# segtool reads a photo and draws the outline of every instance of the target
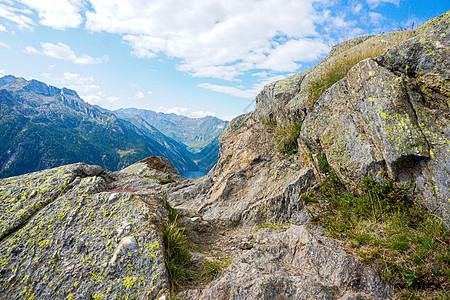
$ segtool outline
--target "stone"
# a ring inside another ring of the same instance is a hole
[[[364,295],[368,295],[372,299],[389,299],[393,294],[392,289],[382,281],[375,271],[344,251],[337,242],[316,231],[309,229],[305,226],[298,226],[292,225],[288,230],[284,231],[269,229],[260,229],[255,236],[255,242],[258,246],[245,253],[235,260],[220,277],[201,289],[187,291],[180,294],[183,299],[324,299],[369,299]]]
[[[135,168],[146,174],[142,166],[134,166],[124,172],[109,175],[99,167],[82,164],[74,164],[57,168],[0,180],[1,213],[0,250],[0,298],[11,299],[22,299],[34,297],[38,299],[80,299],[122,297],[134,297],[140,299],[155,299],[168,296],[169,284],[164,260],[161,223],[167,216],[160,184],[129,170]],[[111,187],[116,189],[121,186],[124,191],[110,191]]]

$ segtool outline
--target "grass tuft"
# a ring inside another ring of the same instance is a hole
[[[289,228],[290,224],[286,223],[263,223],[258,225],[258,229],[264,228],[279,229],[285,229]]]
[[[341,240],[346,246],[347,250],[359,255],[361,259],[377,266],[386,280],[397,288],[397,297],[415,299],[447,299],[450,288],[450,234],[439,219],[430,212],[421,204],[414,200],[411,195],[413,183],[401,186],[389,180],[381,183],[377,182],[370,178],[364,178],[361,194],[355,194],[347,191],[334,174],[330,171],[326,180],[322,185],[318,193],[304,196],[310,202],[325,200],[329,203],[323,210],[315,215],[312,220],[323,225],[330,236]]]
[[[166,205],[168,212],[169,222],[163,226],[163,238],[165,253],[165,258],[166,268],[169,274],[169,278],[174,287],[180,286],[192,277],[190,273],[189,267],[191,259],[190,250],[192,248],[191,243],[189,240],[187,228],[179,222],[179,215],[175,209],[173,208],[166,201]]]
[[[289,155],[292,155],[298,152],[298,143],[297,141],[299,137],[301,129],[302,123],[301,121],[291,121],[284,124],[277,124],[275,127],[275,141],[279,151],[281,153]]]
[[[209,280],[213,280],[214,279],[226,268],[231,264],[232,260],[229,258],[220,258],[222,259],[217,258],[219,259],[209,260],[205,260],[203,265],[202,268],[201,275],[205,278]]]
[[[346,76],[349,70],[358,63],[364,59],[377,57],[393,46],[417,35],[414,31],[404,30],[406,31],[397,32],[395,36],[385,40],[381,40],[357,51],[353,49],[343,49],[340,56],[332,61],[323,64],[323,69],[320,75],[310,82],[308,89],[308,93],[309,97],[313,103],[329,88],[335,83]]]

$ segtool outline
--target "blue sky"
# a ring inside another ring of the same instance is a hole
[[[449,1],[354,0],[134,0],[0,0],[0,75],[10,74],[28,79],[37,79],[55,86],[75,89],[85,101],[111,109],[134,107],[198,117],[212,115],[228,120],[251,109],[254,98],[265,84],[308,69],[327,54],[333,44],[357,36],[386,32],[422,23],[449,10]]]

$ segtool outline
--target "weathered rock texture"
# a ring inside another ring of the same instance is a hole
[[[342,182],[349,188],[357,190],[365,176],[373,176],[376,180],[392,179],[401,184],[414,179],[416,195],[450,227],[450,137],[449,133],[450,61],[450,12],[423,25],[415,32],[401,32],[359,38],[334,47],[328,58],[312,69],[267,85],[257,97],[256,111],[232,120],[220,138],[221,146],[218,163],[204,178],[186,181],[169,189],[169,201],[177,208],[193,216],[197,215],[210,224],[233,225],[269,222],[292,222],[308,224],[308,215],[300,198],[301,194],[315,187],[323,178],[323,171],[318,157],[324,157]],[[390,299],[392,292],[371,269],[343,251],[337,243],[304,226],[293,226],[285,232],[261,230],[255,235],[255,246],[236,259],[223,275],[202,289],[185,291],[182,295],[188,299]],[[353,66],[345,77],[329,88],[316,100],[310,98],[308,90],[314,80],[321,77],[329,66],[346,56],[381,43],[392,44],[406,35],[407,39],[389,49],[381,56],[364,60]],[[292,120],[303,122],[298,142],[299,150],[296,155],[288,156],[278,153],[272,126]]]
[[[199,214],[205,220],[226,225],[236,225],[242,222],[252,224],[266,222],[286,222],[290,220],[298,221],[303,207],[300,197],[314,181],[314,173],[310,167],[303,168],[295,156],[290,157],[279,154],[275,147],[273,135],[265,130],[264,127],[250,119],[242,126],[236,126],[238,130],[221,137],[222,141],[218,164],[204,177],[199,180],[189,180],[170,189],[169,200],[173,206],[190,214]]]
[[[233,262],[222,276],[208,285],[205,289],[192,290],[180,294],[186,299],[314,299],[389,299],[393,291],[369,268],[341,249],[338,243],[326,237],[303,226],[296,226],[292,225],[288,230],[260,229],[255,236],[255,245],[253,249],[246,252]]]
[[[450,95],[450,14],[446,13],[431,29],[392,48],[377,58],[364,60],[352,68],[345,77],[330,88],[320,97],[304,120],[302,128],[300,143],[304,153],[316,152],[324,154],[329,163],[340,179],[352,187],[356,187],[364,176],[372,175],[376,178],[391,178],[401,182],[414,180],[416,184],[416,195],[450,227],[450,140],[450,113],[449,109]],[[420,29],[428,26],[427,22]]]
[[[160,172],[164,169],[173,170],[173,166],[167,163],[166,159],[152,157],[143,163],[139,163],[113,175],[105,173],[99,166],[76,164],[0,180],[0,299],[155,299],[168,294],[169,284],[164,263],[161,224],[167,217],[159,182],[132,172],[137,169],[142,173]],[[149,170],[152,165],[157,165],[158,170]]]
[[[422,25],[416,32],[397,32],[359,38],[334,47],[329,56],[314,68],[266,86],[257,97],[256,112],[232,120],[220,138],[221,148],[218,163],[205,178],[198,181],[190,181],[176,188],[169,199],[177,207],[211,220],[220,220],[227,224],[249,223],[299,221],[303,219],[302,204],[298,196],[318,182],[321,177],[317,156],[324,156],[337,175],[349,188],[357,189],[365,175],[381,180],[391,178],[398,182],[414,180],[416,184],[416,195],[450,227],[450,138],[449,131],[450,113],[449,109],[450,85],[450,38],[449,34],[450,12],[439,17]],[[319,77],[330,65],[347,55],[381,44],[391,44],[406,37],[410,38],[391,48],[379,57],[364,60],[354,66],[343,79],[337,82],[315,102],[308,98],[308,89],[312,81]],[[299,154],[290,157],[279,154],[274,143],[274,134],[266,125],[282,123],[288,120],[303,121],[299,142]]]

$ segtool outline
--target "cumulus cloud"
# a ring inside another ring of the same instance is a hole
[[[143,99],[145,96],[143,92],[141,91],[137,91],[134,96],[136,99]]]
[[[59,42],[58,44],[46,43],[41,42],[42,51],[40,51],[33,47],[29,46],[25,47],[24,52],[31,54],[41,54],[53,58],[71,61],[74,63],[83,65],[92,64],[99,64],[108,61],[108,56],[104,56],[99,58],[95,58],[88,55],[84,54],[77,56],[71,48],[67,45],[63,43]]]
[[[132,47],[132,54],[140,58],[155,58],[162,55],[181,59],[177,69],[196,77],[210,77],[228,80],[233,80],[250,70],[260,68],[283,72],[296,70],[301,66],[300,62],[311,61],[328,50],[327,45],[316,32],[315,25],[320,16],[313,4],[323,0],[262,0],[194,1],[160,0],[150,5],[145,0],[91,0],[93,10],[86,12],[86,28],[91,31],[123,34],[123,40]]]
[[[216,113],[207,111],[191,111],[190,109],[183,107],[175,107],[169,108],[159,107],[157,111],[162,112],[168,114],[169,114],[173,113],[178,115],[182,115],[193,118],[200,118],[208,116],[216,116]]]
[[[4,27],[1,23],[0,26],[0,31],[6,32],[7,31],[5,25]]]
[[[47,82],[51,84],[59,87],[63,86],[70,89],[75,90],[82,99],[87,102],[93,105],[106,105],[115,102],[117,102],[119,98],[109,96],[102,91],[100,86],[96,84],[94,78],[91,76],[86,76],[76,73],[66,72],[61,76],[54,77],[49,73],[42,73],[41,75]]]
[[[40,20],[40,24],[57,29],[76,28],[83,22],[83,19],[79,12],[83,7],[81,0],[60,0],[56,1],[52,0],[16,0],[27,6],[32,10],[36,11]],[[20,11],[15,13],[15,17],[23,17]],[[29,23],[28,25],[33,25],[33,23]]]
[[[353,5],[351,10],[353,10],[351,11],[355,14],[359,14],[363,7],[361,3],[356,3],[358,4]]]
[[[235,87],[224,85],[213,84],[207,83],[201,83],[196,86],[217,92],[222,93],[241,98],[254,99],[266,84],[279,80],[286,78],[286,75],[279,75],[273,76],[266,72],[261,72],[259,73],[252,74],[252,76],[259,77],[259,81],[253,85],[251,89],[246,89],[241,86],[239,87]],[[288,74],[289,76],[294,74]]]
[[[2,42],[0,42],[0,47],[8,48],[9,50],[10,46],[7,44]]]

